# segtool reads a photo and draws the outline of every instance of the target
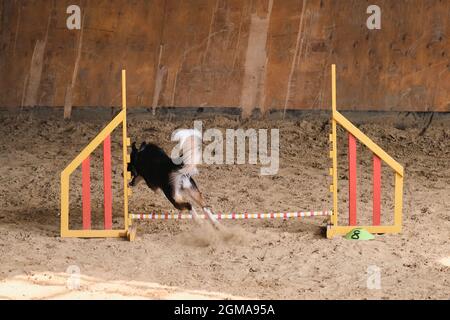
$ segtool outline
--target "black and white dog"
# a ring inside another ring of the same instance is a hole
[[[198,174],[197,164],[201,158],[201,136],[199,132],[195,130],[178,130],[172,139],[180,141],[178,145],[181,149],[179,157],[174,160],[165,153],[163,149],[154,144],[143,142],[138,150],[135,143],[132,144],[131,160],[128,165],[128,169],[131,173],[132,179],[129,185],[134,186],[144,179],[146,183],[154,192],[160,188],[167,198],[174,206],[177,210],[189,210],[195,220],[199,223],[199,217],[193,205],[201,207],[205,215],[214,226],[218,228],[218,222],[214,217],[211,210],[203,198],[192,176]]]

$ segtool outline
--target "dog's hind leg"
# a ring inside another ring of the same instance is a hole
[[[210,208],[206,203],[197,187],[193,185],[188,188],[181,189],[183,190],[183,195],[188,198],[195,204],[202,208],[202,210],[210,222],[217,228],[218,228],[219,222],[214,216]]]
[[[191,208],[190,212],[192,216],[194,221],[199,224],[203,224],[203,222],[196,211],[194,207],[191,207]]]
[[[217,219],[214,216],[210,208],[206,206],[204,206],[203,208],[202,206],[202,211],[205,213],[209,220],[213,225],[215,227],[218,229],[219,227],[219,223]]]
[[[186,197],[184,194],[183,196],[183,200],[186,202],[180,203],[174,203],[175,207],[181,211],[186,210],[191,214],[193,219],[197,224],[201,225],[203,222],[200,217],[197,213],[195,209],[189,201],[189,197]]]

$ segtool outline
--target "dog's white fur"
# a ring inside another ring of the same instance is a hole
[[[202,157],[202,135],[197,129],[180,129],[173,135],[172,140],[177,140],[183,152],[182,155],[182,160],[185,165],[179,170],[170,175],[170,179],[175,187],[174,194],[174,198],[181,201],[185,198],[182,191],[183,189],[187,189],[191,187],[190,177],[197,175],[198,171],[197,165],[201,163]]]
[[[183,152],[182,156],[182,160],[185,165],[179,172],[184,175],[191,176],[197,175],[198,173],[197,165],[201,163],[202,159],[202,136],[199,130],[193,129],[180,129],[173,135],[172,140],[177,140]]]

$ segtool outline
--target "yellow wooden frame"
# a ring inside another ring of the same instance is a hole
[[[336,67],[333,63],[332,68],[332,117],[331,121],[332,125],[332,131],[330,135],[331,148],[330,155],[332,162],[332,168],[330,168],[330,174],[332,177],[332,182],[330,189],[333,195],[333,212],[327,230],[327,238],[331,238],[336,235],[343,235],[349,232],[355,228],[363,228],[372,233],[400,233],[402,229],[402,214],[403,192],[403,181],[404,171],[403,167],[381,148],[340,113],[336,110]],[[341,125],[342,127],[355,137],[395,171],[394,209],[394,224],[389,226],[384,225],[380,226],[338,226],[338,202],[337,147],[337,131],[336,133],[337,124]]]
[[[127,136],[126,113],[126,71],[122,69],[122,109],[106,127],[89,143],[61,173],[61,225],[60,227],[61,237],[77,237],[84,238],[107,237],[129,237],[129,229],[131,222],[128,213],[128,197],[131,191],[128,187],[128,182],[130,178],[130,172],[127,171],[127,166],[130,160],[128,153],[128,148],[130,145],[130,140]],[[124,186],[124,211],[123,215],[124,219],[124,228],[117,230],[73,230],[69,229],[69,186],[70,176],[79,166],[105,139],[109,135],[117,128],[122,123],[123,145],[123,158]]]
[[[343,235],[358,227],[363,228],[372,233],[399,233],[402,229],[403,178],[404,174],[403,167],[340,113],[336,109],[336,66],[332,64],[332,117],[331,121],[332,129],[330,136],[331,147],[330,156],[332,163],[330,170],[332,181],[330,188],[333,204],[333,212],[327,230],[327,238],[331,238],[336,235]],[[131,189],[128,188],[128,183],[131,178],[130,174],[127,170],[127,166],[130,161],[128,150],[131,140],[127,137],[126,112],[126,71],[122,69],[122,110],[78,155],[61,173],[61,237],[77,237],[84,238],[107,237],[126,237],[130,240],[134,240],[136,233],[136,229],[128,212],[128,198],[131,194]],[[337,163],[337,124],[340,125],[355,137],[395,171],[394,210],[394,224],[386,226],[338,226],[338,186]],[[120,124],[122,124],[123,152],[123,172],[125,173],[123,178],[124,228],[117,230],[69,230],[69,186],[70,176],[74,171]]]

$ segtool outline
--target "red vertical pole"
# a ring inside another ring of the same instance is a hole
[[[87,230],[91,228],[91,209],[90,186],[90,157],[88,156],[82,163],[82,210],[83,208],[82,215],[82,220],[83,230]]]
[[[381,205],[381,159],[374,154],[373,157],[373,225],[375,226],[380,225]]]
[[[112,197],[111,174],[111,139],[109,134],[105,139],[103,143],[103,161],[104,195],[104,229],[112,229]]]
[[[357,196],[356,181],[356,140],[354,136],[348,133],[348,149],[349,171],[349,226],[355,226],[357,221],[356,220],[356,200]]]

